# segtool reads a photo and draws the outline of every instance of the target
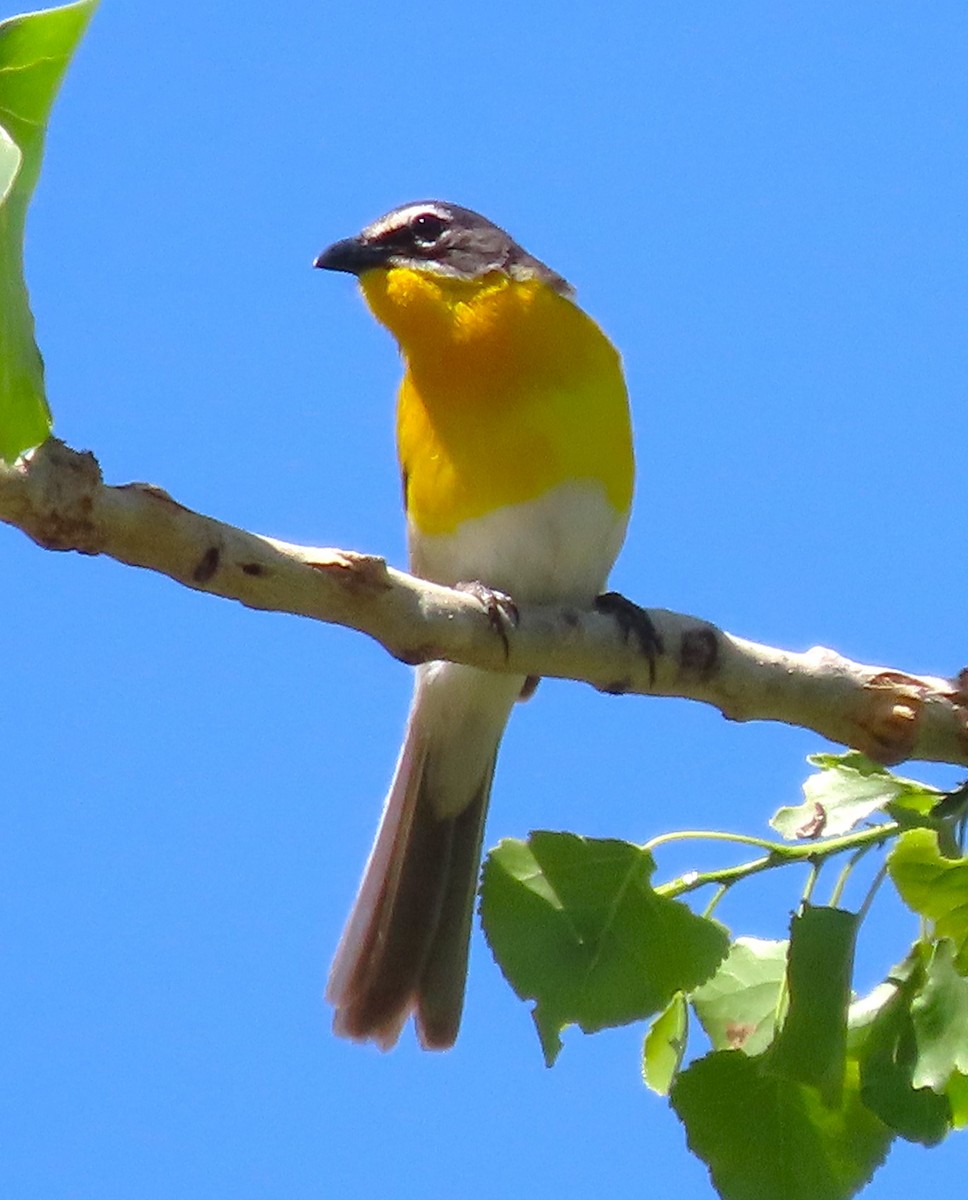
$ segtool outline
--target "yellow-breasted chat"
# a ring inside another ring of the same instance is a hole
[[[397,340],[405,367],[397,406],[397,442],[408,526],[409,564],[414,574],[442,584],[478,583],[521,602],[590,605],[600,593],[624,538],[633,490],[634,465],[627,396],[619,355],[597,324],[576,305],[570,285],[485,217],[447,202],[425,201],[400,207],[318,255],[315,266],[356,275],[371,312]],[[498,747],[513,705],[529,682],[524,678],[439,661],[418,666],[405,737],[369,860],[334,960],[327,989],[337,1034],[390,1048],[412,1013],[421,1045],[438,1050],[454,1044],[460,1022],[483,830]]]

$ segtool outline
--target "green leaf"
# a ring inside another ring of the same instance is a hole
[[[774,1036],[779,999],[786,972],[788,942],[739,937],[731,946],[728,956],[715,975],[692,995],[691,999],[697,1015],[715,1049],[741,1049],[749,1055],[757,1055],[767,1048]]]
[[[803,783],[804,803],[779,809],[769,824],[789,840],[841,835],[887,804],[899,804],[920,813],[927,813],[943,794],[937,790],[893,774],[855,750],[841,755],[825,754],[810,756],[809,762],[822,768]]]
[[[924,981],[923,948],[917,945],[906,962],[890,982],[874,990],[881,1001],[866,1025],[863,1041],[856,1050],[860,1071],[861,1097],[865,1105],[893,1130],[907,1140],[931,1146],[945,1138],[952,1124],[948,1099],[913,1083],[918,1056],[910,1005]]]
[[[890,969],[885,981],[873,988],[868,995],[852,1001],[848,1014],[848,1053],[855,1057],[861,1054],[868,1038],[887,1007],[894,1002],[899,990],[914,978],[910,995],[913,995],[923,976],[923,946],[919,943],[915,943],[904,960]]]
[[[17,177],[23,157],[17,145],[0,125],[0,208],[6,199]]]
[[[643,1049],[642,1071],[644,1081],[651,1090],[661,1095],[667,1095],[680,1066],[686,1048],[688,1033],[688,1007],[684,993],[676,992],[665,1009],[653,1020],[644,1040]]]
[[[52,424],[44,390],[42,361],[34,339],[34,325],[23,275],[23,237],[27,210],[40,170],[49,111],[70,59],[92,15],[96,0],[84,0],[70,6],[14,17],[0,23],[0,285],[0,457],[9,461],[46,438]]]
[[[911,1013],[918,1052],[918,1057],[913,1079],[914,1086],[931,1088],[936,1092],[943,1092],[953,1072],[968,1073],[968,980],[958,973],[954,966],[955,946],[947,939],[942,939],[933,946],[926,968],[923,986],[911,1004]]]
[[[931,811],[931,815],[939,820],[955,824],[966,815],[968,808],[968,781],[962,783],[947,793],[943,793],[941,798]]]
[[[534,1015],[547,1064],[552,1064],[561,1048],[560,1031],[575,1022],[586,1032],[642,1019],[665,1008],[676,991],[691,991],[712,975],[727,951],[728,935],[720,923],[694,915],[683,903],[658,896],[649,883],[655,867],[651,854],[627,842],[583,838],[567,833],[534,832],[526,843],[509,839],[490,852],[484,866],[481,894],[481,916],[492,953],[520,998],[536,1000]]]
[[[916,829],[903,832],[888,856],[889,872],[903,900],[911,909],[934,922],[938,938],[950,938],[956,948],[955,967],[962,974],[968,974],[968,858],[949,859],[941,855],[936,834],[928,829]]]
[[[714,1186],[723,1200],[848,1200],[867,1183],[884,1158],[891,1143],[891,1132],[860,1103],[856,1064],[849,1064],[839,1105],[827,1107],[815,1090],[764,1070],[762,1060],[731,1051],[717,1051],[694,1063],[679,1075],[670,1093],[673,1107],[685,1127],[690,1149],[707,1164]]]
[[[859,921],[856,914],[835,908],[805,905],[800,913],[793,918],[787,969],[788,1011],[778,1036],[764,1060],[769,1069],[793,1081],[817,1087],[828,1106],[839,1102],[846,1064],[847,1018],[850,1003],[854,948]]]
[[[934,802],[941,793],[920,781],[901,776],[856,750],[850,750],[837,754],[825,752],[807,756],[807,761],[823,771],[830,770],[850,771],[866,776],[885,778],[904,795],[917,796],[923,794],[931,795]]]
[[[968,1074],[956,1073],[949,1080],[946,1092],[951,1107],[952,1117],[952,1124],[955,1129],[962,1129],[968,1126]]]

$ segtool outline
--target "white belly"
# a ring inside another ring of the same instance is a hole
[[[602,590],[623,541],[629,514],[616,512],[600,483],[590,480],[568,482],[527,503],[502,507],[486,515],[466,521],[452,534],[426,535],[409,525],[410,567],[419,576],[443,584],[477,581],[523,602],[541,603],[568,602],[587,606]]]

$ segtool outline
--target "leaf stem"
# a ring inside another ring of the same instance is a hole
[[[806,905],[811,902],[813,893],[818,880],[823,860],[812,859],[810,863],[810,872],[802,894],[802,904]]]
[[[647,843],[644,848],[650,850],[657,845],[680,839],[707,838],[711,840],[737,842],[759,846],[769,852],[762,856],[737,865],[705,872],[692,871],[655,888],[658,894],[674,898],[710,884],[729,885],[763,871],[798,862],[808,862],[816,865],[829,858],[846,851],[861,851],[882,843],[899,833],[901,826],[896,822],[887,822],[861,831],[823,840],[795,845],[717,832],[686,831],[676,834],[665,834]]]
[[[769,850],[782,844],[770,840],[750,835],[711,830],[681,830],[660,835],[645,843],[641,848],[646,852],[650,852],[662,845],[680,840],[700,840],[721,841],[756,846]]]
[[[717,906],[729,890],[730,885],[724,883],[718,887],[703,911],[702,915],[705,919],[711,917]]]
[[[830,908],[838,905],[847,881],[855,865],[873,846],[869,844],[860,847],[852,854],[840,872],[828,902]]]
[[[863,922],[881,884],[886,876],[888,868],[885,861],[879,869],[858,911],[858,923]]]

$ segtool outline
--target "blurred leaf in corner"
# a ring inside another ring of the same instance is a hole
[[[97,0],[85,0],[68,6],[17,16],[0,23],[0,458],[10,461],[47,437],[52,423],[44,389],[43,363],[34,338],[34,323],[23,273],[23,243],[27,209],[40,172],[48,116],[64,73],[93,13]]]

